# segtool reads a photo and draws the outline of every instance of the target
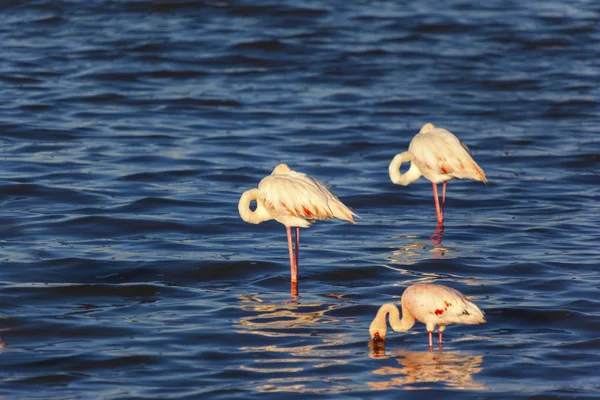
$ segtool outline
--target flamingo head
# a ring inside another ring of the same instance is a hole
[[[376,319],[370,324],[369,331],[371,339],[376,342],[381,342],[385,341],[387,327],[384,318],[383,323],[382,323]]]

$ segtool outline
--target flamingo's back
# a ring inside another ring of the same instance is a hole
[[[470,154],[469,148],[453,134],[446,129],[434,127],[432,124],[426,124],[410,143],[409,150],[416,164],[424,176],[431,181],[438,183],[452,178],[467,179],[473,179],[487,183],[486,177],[483,171],[475,161]]]
[[[402,301],[403,309],[407,308],[416,319],[423,323],[444,326],[454,324],[476,324],[485,323],[485,314],[480,310],[478,306],[469,301],[463,294],[456,290],[445,286],[433,284],[415,284],[406,289],[402,296]]]
[[[322,183],[304,174],[291,170],[285,170],[278,166],[273,173],[262,180],[259,185],[259,199],[272,216],[277,220],[287,226],[309,227],[314,221],[330,219],[334,217],[354,223],[353,216],[358,216],[346,206]]]

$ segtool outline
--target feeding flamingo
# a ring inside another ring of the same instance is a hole
[[[415,137],[410,142],[408,151],[396,155],[389,166],[389,176],[394,184],[406,186],[423,176],[432,182],[438,225],[443,224],[446,187],[447,181],[457,178],[462,179],[473,179],[487,184],[487,180],[483,171],[471,156],[468,146],[449,131],[443,128],[439,128],[430,123],[426,123]],[[411,165],[406,173],[400,174],[400,164],[410,161]],[[443,181],[441,209],[439,203],[437,185]]]
[[[239,214],[244,221],[255,224],[274,219],[286,226],[290,261],[291,279],[292,283],[296,283],[298,278],[299,227],[307,228],[314,222],[318,220],[326,220],[335,217],[354,223],[353,216],[359,217],[346,206],[323,184],[317,180],[306,175],[292,170],[285,164],[278,164],[270,175],[261,180],[257,188],[246,191],[242,194],[238,206]],[[296,227],[295,250],[293,248],[291,227]],[[256,209],[252,212],[250,205],[251,200],[256,200]]]
[[[393,330],[397,332],[406,332],[415,324],[415,320],[425,324],[429,335],[429,347],[432,348],[432,332],[438,325],[440,349],[442,344],[442,333],[449,324],[478,324],[486,322],[484,313],[474,304],[466,299],[464,295],[457,290],[441,285],[420,283],[407,287],[401,297],[402,318],[401,320],[397,306],[392,303],[387,303],[381,306],[369,329],[371,338],[376,341],[385,341],[387,326],[386,317],[389,313],[389,321]]]

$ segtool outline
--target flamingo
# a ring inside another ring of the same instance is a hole
[[[397,306],[392,303],[387,303],[381,306],[369,328],[371,338],[376,342],[385,340],[387,327],[386,317],[389,313],[389,321],[393,330],[397,332],[406,332],[415,324],[415,320],[425,324],[429,335],[430,352],[432,348],[432,333],[435,327],[438,326],[439,337],[438,341],[441,349],[442,343],[442,333],[449,324],[480,324],[486,322],[484,313],[474,304],[466,299],[464,295],[457,290],[441,285],[420,283],[409,286],[401,296],[402,319],[401,320]]]
[[[270,175],[261,180],[258,187],[244,192],[241,197],[238,206],[239,213],[242,219],[249,223],[256,224],[273,219],[285,225],[287,233],[292,284],[297,283],[298,278],[299,228],[307,228],[314,222],[318,220],[327,220],[334,217],[354,223],[353,216],[358,217],[355,213],[346,206],[321,182],[304,174],[292,170],[285,164],[278,164]],[[293,250],[291,226],[296,228],[295,246]],[[251,200],[256,200],[256,209],[252,212],[250,205]]]
[[[483,170],[478,165],[471,156],[468,146],[448,130],[436,127],[431,123],[425,123],[419,133],[411,140],[408,151],[396,155],[389,166],[389,176],[394,184],[406,186],[423,176],[432,183],[438,225],[443,225],[445,198],[447,181],[457,178],[462,179],[473,179],[487,184],[487,180]],[[406,173],[400,174],[400,164],[411,161],[411,165]],[[437,184],[443,181],[442,196],[442,204],[440,209]]]

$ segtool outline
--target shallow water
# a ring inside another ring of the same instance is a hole
[[[0,6],[0,125],[3,167],[0,173],[1,264],[0,269],[0,396],[7,399],[252,398],[419,398],[596,397],[600,396],[599,227],[600,118],[599,5],[592,1],[516,3],[427,2],[251,1],[37,1],[20,5],[14,1]],[[354,225],[340,221],[321,222],[301,231],[299,301],[291,299],[285,231],[280,223],[246,224],[237,214],[239,194],[253,187],[281,161],[324,182],[362,218]],[[461,290],[486,312],[488,323],[476,326],[452,326],[446,331],[443,352],[429,353],[423,324],[404,334],[389,333],[384,349],[370,347],[368,326],[381,303],[397,301],[405,287],[416,282],[436,282]],[[437,231],[430,184],[423,179],[405,188],[391,184],[386,167],[427,121],[448,128],[468,144],[490,182],[458,181],[449,182],[444,232]]]

